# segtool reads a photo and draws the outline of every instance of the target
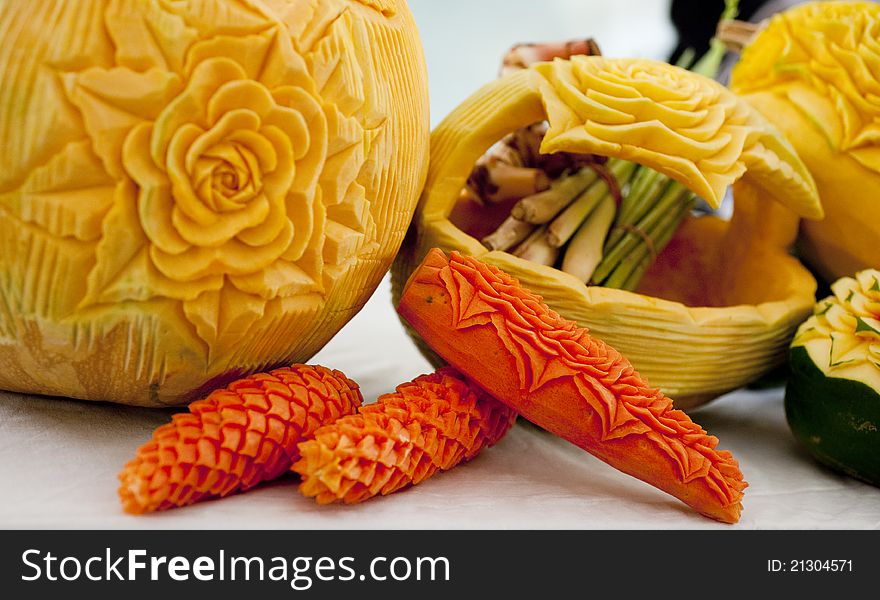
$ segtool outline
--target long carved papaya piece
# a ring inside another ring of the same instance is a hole
[[[465,461],[473,459],[485,448],[499,441],[515,421],[517,412],[493,398],[453,369],[445,368],[397,386],[395,392],[380,396],[376,402],[362,407],[357,415],[346,416],[318,430],[314,438],[299,444],[301,458],[292,468],[303,477],[300,492],[322,504],[340,501],[350,504],[366,500],[380,494],[386,495],[408,486],[420,483],[440,470],[448,470]]]
[[[237,491],[243,491],[284,474],[298,457],[297,443],[313,435],[318,428],[356,410],[363,403],[359,387],[340,372],[320,366],[298,364],[241,379],[190,404],[188,413],[174,414],[172,422],[158,427],[151,440],[139,449],[135,458],[128,463],[120,474],[119,494],[125,511],[136,514],[188,505],[210,497],[222,497]]]
[[[542,298],[521,287],[516,280],[499,269],[453,251],[449,258],[436,248],[428,253],[405,287],[397,310],[437,353],[496,398],[511,406],[527,419],[573,443],[616,468],[668,492],[706,516],[731,524],[739,519],[745,481],[731,452],[716,450],[717,441],[681,411],[674,409],[671,400],[645,383],[626,358],[573,322],[561,318],[542,302]]]

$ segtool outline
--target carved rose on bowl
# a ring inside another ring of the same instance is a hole
[[[705,78],[680,76],[678,68],[666,64],[637,60],[605,60],[574,57],[570,62],[556,61],[536,68],[550,83],[544,90],[551,127],[545,139],[547,150],[557,150],[589,143],[610,150],[621,146],[629,158],[654,165],[663,164],[678,180],[688,183],[701,197],[720,200],[726,188],[747,170],[743,150],[750,141],[749,113],[724,88]]]

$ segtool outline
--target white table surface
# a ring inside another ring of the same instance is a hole
[[[405,491],[354,506],[320,506],[298,494],[294,476],[236,496],[143,517],[130,517],[121,511],[116,492],[118,471],[157,426],[169,420],[170,411],[147,409],[0,393],[0,527],[91,528],[542,528],[696,528],[727,527],[700,516],[670,496],[614,470],[574,446],[522,421],[497,445],[483,452],[478,458]],[[691,413],[694,418],[737,457],[748,482],[740,528],[880,528],[880,490],[822,468],[801,451],[785,425],[781,388],[758,392],[738,391]],[[395,319],[387,278],[365,308],[313,361],[341,369],[360,383],[368,400],[429,369]]]
[[[700,516],[670,496],[620,473],[569,444],[521,421],[502,441],[470,463],[434,477],[414,488],[355,506],[320,506],[298,494],[293,476],[237,496],[143,517],[123,514],[116,493],[118,471],[158,425],[168,420],[171,412],[21,395],[0,392],[0,528],[570,528],[681,529],[727,527]],[[425,44],[432,90],[432,119],[435,123],[479,85],[495,75],[499,57],[512,42],[597,36],[606,54],[662,57],[672,45],[673,33],[664,19],[666,2],[648,0],[526,2],[520,0],[410,0]],[[824,469],[812,461],[796,444],[785,423],[781,388],[756,392],[740,390],[696,411],[691,415],[737,457],[750,487],[746,491],[742,520],[733,528],[790,529],[817,528],[880,529],[880,490]],[[362,311],[313,361],[340,369],[359,382],[368,400],[429,369],[404,333],[393,312],[387,278]]]

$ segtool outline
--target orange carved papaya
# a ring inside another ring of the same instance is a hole
[[[298,364],[241,379],[190,404],[188,413],[174,414],[172,422],[158,427],[149,442],[142,446],[120,474],[119,494],[125,512],[137,514],[188,505],[210,497],[222,497],[275,478],[286,472],[298,457],[297,443],[312,436],[318,428],[356,410],[363,403],[359,386],[340,372],[320,366]]]
[[[746,484],[732,453],[715,449],[718,442],[684,413],[674,408],[670,399],[644,381],[625,357],[572,322],[564,319],[543,304],[542,298],[521,287],[517,280],[497,268],[454,252],[448,258],[438,249],[431,250],[407,282],[398,307],[398,311],[439,355],[494,396],[534,423],[566,439],[614,467],[675,496],[704,515],[730,524],[739,520],[741,501]]]
[[[452,368],[443,368],[398,386],[395,392],[380,396],[376,402],[359,408],[359,414],[346,416],[317,430],[314,438],[299,444],[300,459],[291,469],[302,476],[301,492],[322,504],[339,501],[349,504],[363,501],[380,494],[386,495],[408,486],[418,484],[441,470],[448,470],[475,457],[485,448],[498,442],[515,422],[516,414],[511,408],[489,396],[481,389]]]

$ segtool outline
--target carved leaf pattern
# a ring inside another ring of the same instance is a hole
[[[115,47],[115,65],[57,66],[65,98],[80,114],[88,143],[106,174],[101,182],[107,201],[93,219],[83,224],[62,224],[61,232],[96,241],[96,258],[80,308],[119,302],[144,302],[161,296],[183,303],[183,313],[208,347],[229,342],[266,313],[266,303],[302,294],[321,294],[363,248],[371,217],[359,176],[367,166],[371,140],[382,131],[375,122],[357,57],[348,57],[357,23],[347,18],[344,2],[322,2],[312,7],[312,18],[290,30],[272,8],[296,3],[201,2],[113,0],[105,11],[107,32]],[[55,198],[75,197],[60,179],[52,182]],[[366,3],[383,12],[394,10],[394,2]],[[341,60],[321,63],[320,57],[336,50]],[[299,50],[294,40],[314,39],[313,47]],[[55,171],[88,158],[66,158]],[[329,221],[328,205],[342,221]]]
[[[454,327],[461,329],[476,327],[492,327],[516,363],[520,386],[524,393],[533,392],[555,379],[571,378],[586,402],[601,420],[602,441],[633,435],[643,436],[676,464],[683,484],[701,478],[725,506],[738,502],[746,485],[731,452],[716,450],[718,439],[709,435],[682,411],[674,409],[671,401],[657,389],[647,388],[627,359],[574,323],[562,318],[542,303],[541,298],[520,287],[512,277],[492,266],[453,251],[447,266],[432,268],[431,283],[442,286],[450,298]]]
[[[101,224],[113,201],[115,182],[105,173],[100,161],[86,142],[70,143],[44,165],[30,172],[23,184],[11,193],[0,194],[0,209],[5,207],[23,221],[41,228],[52,236],[67,237],[89,242],[97,240],[101,234]]]
[[[163,9],[159,4],[142,2],[142,0],[111,0],[104,14],[107,25],[107,30],[114,43],[116,50],[115,55],[118,66],[138,71],[144,71],[154,68],[177,73],[181,73],[187,49],[199,38],[197,30],[187,25],[183,17]]]

